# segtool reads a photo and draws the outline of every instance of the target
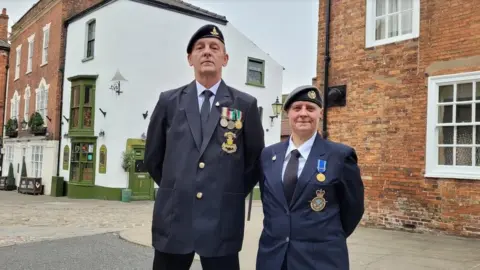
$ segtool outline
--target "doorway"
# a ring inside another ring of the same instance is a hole
[[[129,187],[132,191],[131,200],[153,200],[154,188],[153,180],[148,173],[146,168],[144,164],[144,158],[145,150],[144,146],[131,146],[134,153],[134,165],[129,170]]]

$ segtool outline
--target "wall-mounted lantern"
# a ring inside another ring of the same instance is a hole
[[[275,103],[272,103],[272,110],[274,115],[270,116],[271,120],[271,124],[273,125],[273,119],[276,118],[281,114],[282,110],[283,104],[279,102],[279,98],[277,96]]]

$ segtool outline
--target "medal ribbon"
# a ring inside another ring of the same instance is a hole
[[[317,163],[317,171],[320,173],[322,173],[326,171],[326,163],[328,163],[324,160],[318,160]]]
[[[222,107],[222,116],[223,118],[227,118],[227,116],[228,108],[226,107]]]

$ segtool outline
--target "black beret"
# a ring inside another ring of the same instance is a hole
[[[296,88],[289,94],[285,100],[284,106],[284,110],[287,111],[292,103],[296,102],[297,101],[306,101],[311,102],[317,104],[321,109],[322,107],[322,99],[320,95],[320,91],[314,86],[310,85],[305,85]]]
[[[198,29],[193,35],[190,40],[187,46],[187,53],[190,54],[194,45],[196,41],[202,38],[216,38],[220,40],[221,42],[225,44],[224,37],[222,33],[217,26],[211,24],[207,24]]]

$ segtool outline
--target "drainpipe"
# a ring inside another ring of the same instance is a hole
[[[2,49],[6,51],[7,56],[6,57],[7,61],[5,68],[5,78],[4,95],[3,116],[4,117],[3,122],[2,129],[2,133],[1,138],[2,136],[1,149],[3,149],[4,148],[5,134],[6,107],[8,98],[7,97],[8,82],[9,80],[8,76],[9,74],[9,64],[10,48],[2,47],[0,47],[0,49]],[[4,167],[3,168],[4,155],[0,154],[1,159],[0,161],[0,165],[1,169],[0,172],[0,176],[4,174],[3,173]]]
[[[60,164],[63,163],[61,156],[62,135],[63,109],[63,105],[64,77],[65,65],[67,36],[68,28],[68,24],[64,23],[63,25],[65,32],[64,36],[63,37],[64,41],[64,45],[62,49],[63,59],[63,63],[60,63],[59,72],[60,81],[59,85],[60,97],[59,104],[60,108],[57,122],[59,119],[59,126],[58,139],[59,137],[57,156],[57,171],[56,176],[59,177],[60,175]]]
[[[323,117],[323,129],[322,133],[324,138],[326,139],[328,138],[327,123],[327,119],[328,97],[328,78],[329,72],[330,54],[329,45],[330,35],[329,37],[330,31],[330,14],[331,0],[326,0],[326,8],[325,31],[325,45],[324,68],[324,83],[323,100],[324,104]]]

